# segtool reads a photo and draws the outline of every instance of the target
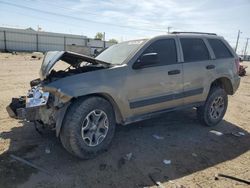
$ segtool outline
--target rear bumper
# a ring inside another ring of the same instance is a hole
[[[10,117],[12,118],[24,120],[31,121],[39,120],[39,107],[35,107],[27,108],[25,107],[26,101],[24,96],[23,96],[19,98],[12,98],[12,100],[10,104],[6,107],[6,109]]]

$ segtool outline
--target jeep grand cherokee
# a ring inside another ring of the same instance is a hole
[[[167,35],[159,36],[149,39],[128,41],[111,46],[95,58],[66,51],[55,51],[46,53],[40,71],[40,78],[31,81],[31,88],[27,95],[20,98],[13,98],[11,103],[7,108],[8,113],[12,117],[34,122],[57,130],[56,135],[60,137],[63,146],[71,153],[83,159],[91,158],[108,148],[114,135],[117,123],[123,125],[149,118],[160,113],[179,109],[196,107],[198,118],[203,125],[214,126],[221,121],[226,111],[228,103],[228,95],[233,95],[239,86],[240,80],[238,74],[239,60],[235,52],[223,38],[214,34],[204,33],[174,33]],[[60,60],[68,64],[67,70],[53,70],[54,65]]]

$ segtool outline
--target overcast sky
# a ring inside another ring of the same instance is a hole
[[[10,1],[4,0],[0,0],[0,26],[5,27],[12,27],[25,28],[30,27],[37,29],[38,25],[45,31],[85,35],[92,38],[98,32],[106,32],[106,39],[114,38],[120,41],[125,40],[150,37],[161,34],[165,34],[170,26],[172,31],[189,31],[212,32],[216,33],[225,37],[234,48],[239,28],[242,32],[240,39],[238,52],[242,51],[246,42],[246,38],[250,36],[250,0],[239,0],[235,1],[223,0],[139,0],[70,0],[14,0]],[[250,43],[248,50],[250,53]]]

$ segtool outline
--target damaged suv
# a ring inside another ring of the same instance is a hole
[[[239,86],[240,80],[238,75],[239,59],[231,47],[223,38],[214,34],[194,33],[173,33],[169,35],[159,36],[149,39],[128,41],[111,46],[95,58],[66,51],[59,51],[47,52],[42,63],[39,79],[31,81],[31,88],[26,96],[18,98],[13,98],[11,104],[6,108],[11,117],[21,119],[43,125],[55,130],[63,145],[69,152],[83,159],[91,158],[108,148],[114,135],[117,123],[123,125],[149,118],[161,113],[173,110],[196,107],[198,117],[202,124],[209,126],[217,125],[222,119],[226,111],[228,102],[227,95],[233,95]],[[67,70],[54,70],[55,63],[63,61],[68,64]]]

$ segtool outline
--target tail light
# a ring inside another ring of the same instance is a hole
[[[238,57],[236,60],[235,58],[235,64],[237,72],[239,75],[240,62]]]

